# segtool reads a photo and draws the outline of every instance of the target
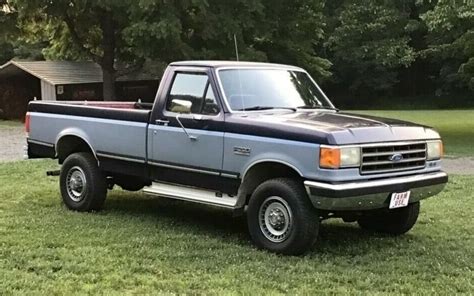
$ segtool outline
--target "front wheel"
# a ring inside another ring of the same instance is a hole
[[[258,186],[252,195],[248,206],[247,217],[249,231],[252,238],[257,247],[269,250],[276,253],[291,255],[298,255],[303,253],[310,249],[315,242],[317,238],[319,227],[319,220],[315,210],[309,200],[302,184],[296,180],[286,178],[270,179]]]
[[[400,235],[409,231],[416,223],[420,209],[420,202],[410,203],[407,207],[390,210],[381,210],[363,217],[358,220],[358,223],[361,228],[372,231],[381,232],[393,235]]]
[[[61,168],[60,177],[60,188],[63,202],[69,209],[79,211],[89,211],[101,209],[105,200],[107,192],[107,186],[106,177],[98,167],[96,159],[89,153],[81,152],[69,155],[65,160]]]

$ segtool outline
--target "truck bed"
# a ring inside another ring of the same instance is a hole
[[[30,128],[28,138],[28,154],[29,158],[44,157],[49,157],[53,158],[58,156],[58,146],[63,139],[75,137],[87,143],[89,147],[93,147],[93,153],[105,167],[110,159],[120,159],[121,154],[135,159],[137,163],[145,163],[147,154],[146,140],[147,136],[147,127],[151,111],[151,107],[146,104],[131,102],[93,102],[89,101],[77,102],[55,102],[33,101],[28,106],[28,111],[27,115]]]
[[[127,120],[131,118],[135,121],[141,121],[148,122],[148,116],[153,105],[149,103],[127,102],[115,102],[93,101],[57,101],[53,102],[39,101],[33,101],[29,103],[27,111],[30,112],[53,113],[58,114],[82,116],[90,116],[94,117],[116,119],[120,120],[123,119]]]

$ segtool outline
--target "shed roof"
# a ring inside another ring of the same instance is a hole
[[[0,79],[6,77],[19,74],[24,71],[32,75],[53,85],[81,84],[86,83],[102,83],[102,70],[100,66],[93,62],[53,61],[27,61],[11,60],[0,67]],[[135,73],[130,75],[117,77],[117,81],[129,81],[154,80],[160,78],[153,75],[142,73]]]

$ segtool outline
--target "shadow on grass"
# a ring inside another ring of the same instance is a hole
[[[156,197],[151,197],[137,193],[113,192],[106,202],[105,213],[137,217],[155,221],[158,219],[161,223],[172,226],[179,231],[192,233],[224,240],[232,239],[233,243],[243,246],[252,246],[247,229],[246,216],[233,217],[231,211],[182,201]],[[368,252],[383,252],[391,248],[396,248],[408,243],[416,237],[410,234],[399,237],[395,237],[378,233],[369,232],[361,229],[354,223],[344,223],[337,220],[329,220],[321,223],[318,241],[312,249],[309,255],[324,253],[343,256],[360,254]]]
[[[159,219],[160,222],[181,228],[185,231],[191,231],[195,234],[200,234],[213,235],[217,237],[223,237],[234,236],[242,239],[249,240],[250,238],[247,233],[247,227],[245,217],[233,217],[232,211],[183,201],[157,197],[151,197],[138,193],[123,193],[119,195],[112,194],[110,199],[106,201],[105,211],[113,213],[118,213],[121,215],[130,215],[135,217],[139,216],[154,220]]]

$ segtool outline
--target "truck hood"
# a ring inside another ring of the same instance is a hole
[[[273,112],[253,112],[233,114],[226,118],[227,131],[293,140],[316,143],[337,145],[395,141],[438,139],[440,135],[431,128],[413,123],[399,120],[370,116],[324,110],[312,111],[303,110],[296,112],[277,111]]]

